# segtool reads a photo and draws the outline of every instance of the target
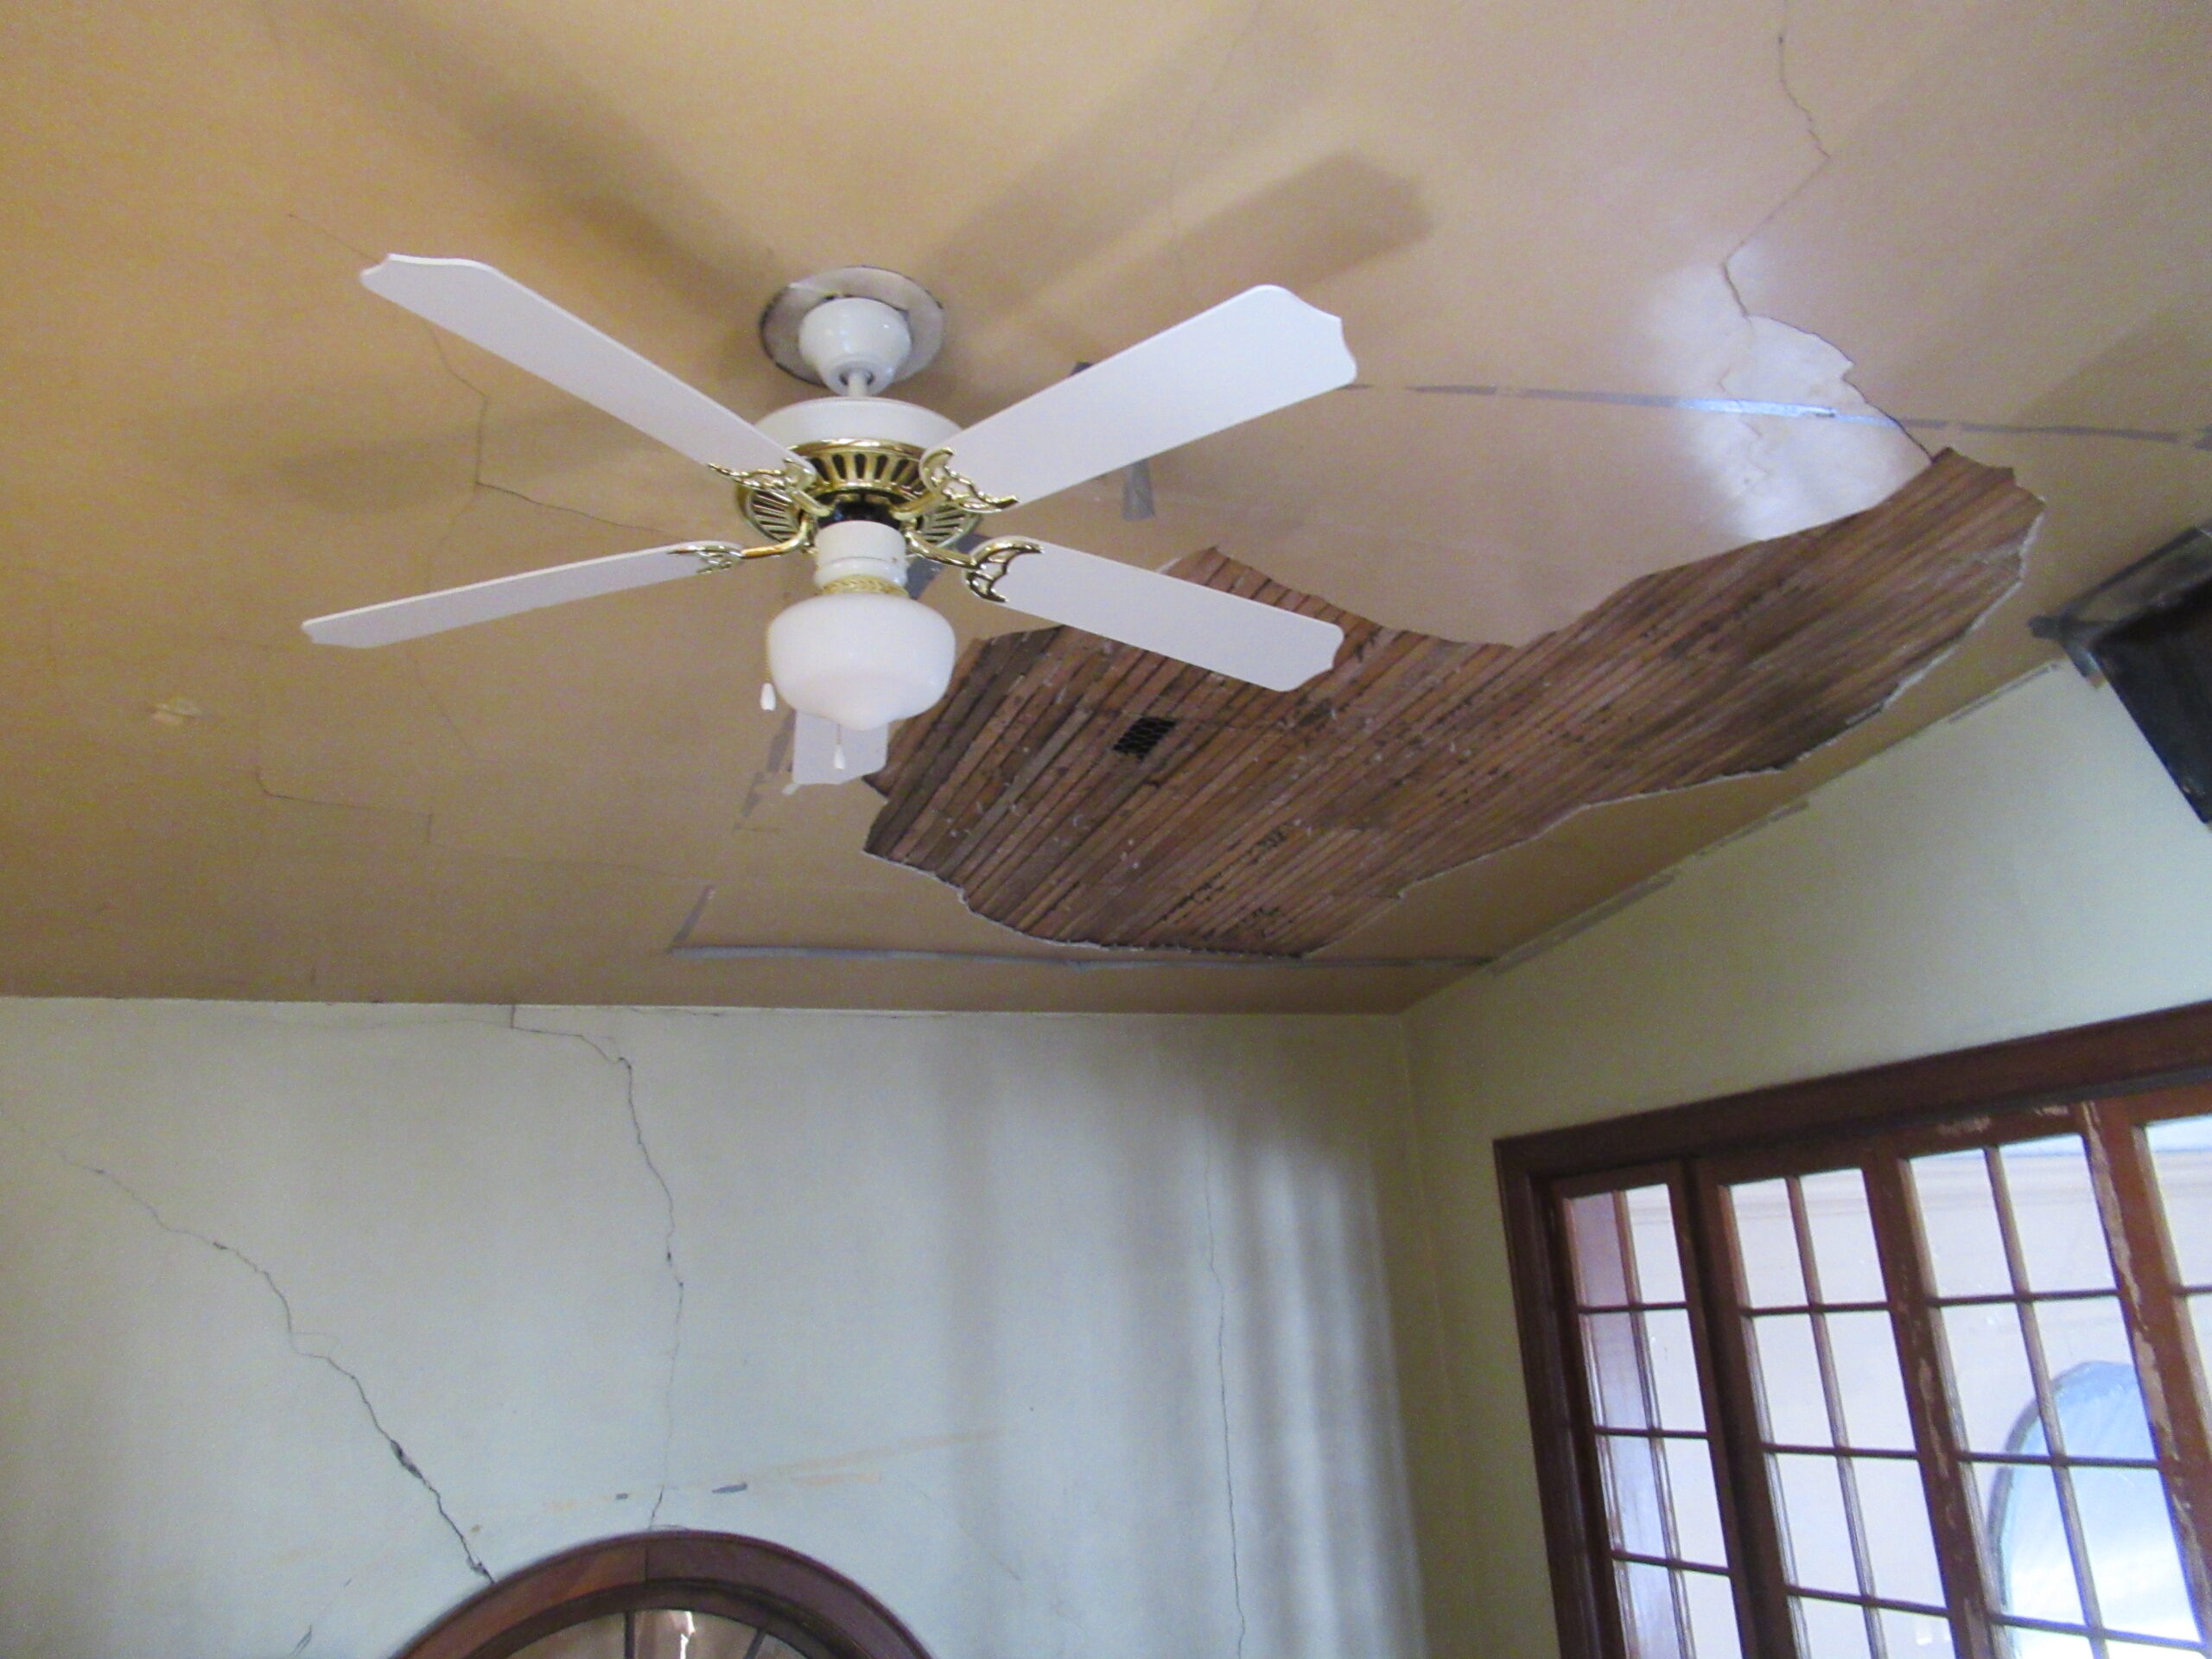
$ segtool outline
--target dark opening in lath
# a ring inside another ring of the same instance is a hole
[[[1146,715],[1135,721],[1111,747],[1113,753],[1141,759],[1149,754],[1178,724],[1176,719]]]

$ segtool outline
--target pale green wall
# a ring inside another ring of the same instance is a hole
[[[1408,1018],[1418,1125],[1414,1205],[1429,1217],[1449,1381],[1441,1400],[1409,1394],[1408,1443],[1434,1452],[1414,1464],[1427,1559],[1464,1561],[1464,1573],[1431,1588],[1438,1652],[1536,1656],[1554,1650],[1549,1599],[1492,1164],[1494,1138],[2212,997],[2212,833],[2196,822],[2113,696],[2061,668],[2037,675],[1834,781],[1797,811],[1688,862],[1664,884],[1584,930],[1439,993]]]
[[[1404,1117],[1399,1030],[1387,1019],[924,1015],[0,1001],[0,1652],[13,1659],[384,1656],[479,1583],[573,1542],[658,1523],[759,1534],[819,1555],[879,1593],[942,1659],[1173,1654],[1417,1659],[1421,1645],[1373,1169]]]

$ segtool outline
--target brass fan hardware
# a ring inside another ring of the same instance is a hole
[[[971,593],[995,603],[1004,602],[995,589],[1012,559],[1040,550],[1038,543],[1019,537],[1002,537],[965,550],[957,545],[989,516],[1017,505],[1014,497],[986,494],[951,467],[950,453],[878,438],[801,443],[793,449],[806,465],[726,474],[735,481],[738,510],[771,543],[713,561],[710,568],[729,568],[747,559],[813,551],[817,528],[842,518],[867,518],[890,524],[901,532],[908,554],[961,571]]]

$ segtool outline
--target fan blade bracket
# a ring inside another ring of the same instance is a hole
[[[1014,559],[1041,553],[1043,544],[1027,538],[1014,537],[995,538],[967,549],[924,541],[909,528],[906,541],[909,555],[963,572],[966,586],[976,597],[996,605],[1006,602],[997,590]]]

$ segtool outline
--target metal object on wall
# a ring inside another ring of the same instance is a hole
[[[2212,824],[2212,531],[2200,525],[2183,533],[2052,613],[2031,621],[2034,633],[2061,644],[2084,677],[2108,681],[2199,819]]]

